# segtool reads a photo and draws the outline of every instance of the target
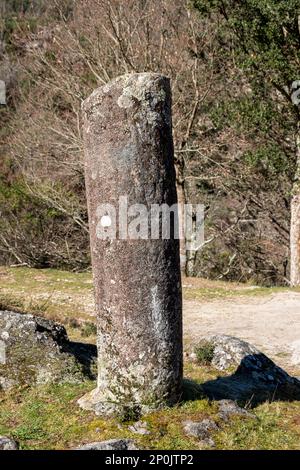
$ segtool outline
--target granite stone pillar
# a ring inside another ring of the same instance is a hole
[[[84,129],[85,171],[93,272],[96,299],[98,355],[98,387],[78,401],[81,407],[94,410],[98,414],[114,414],[126,412],[143,412],[179,402],[182,391],[182,312],[179,244],[171,223],[170,238],[165,240],[161,229],[158,236],[151,237],[151,216],[147,219],[146,212],[164,204],[170,207],[177,202],[173,150],[171,114],[171,95],[169,79],[154,72],[124,75],[97,89],[83,102]],[[140,228],[140,237],[133,236]]]

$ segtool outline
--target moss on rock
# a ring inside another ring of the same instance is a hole
[[[69,342],[65,328],[58,324],[46,319],[27,314],[22,314],[9,311],[0,311],[0,336],[2,347],[2,351],[0,363],[0,388],[7,389],[21,385],[30,384],[63,383],[61,382],[78,383],[88,378],[95,378],[96,348],[90,345],[85,345]]]

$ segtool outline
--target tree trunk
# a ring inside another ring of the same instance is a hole
[[[292,193],[291,206],[291,213],[290,236],[290,282],[291,286],[300,286],[300,123],[298,123],[298,128],[296,136],[296,169]]]
[[[195,269],[196,255],[196,251],[194,250],[186,250],[186,276],[189,277],[194,277],[195,275]]]
[[[180,231],[180,267],[181,270],[185,275],[186,271],[186,246],[183,227],[184,225],[184,206],[186,202],[185,194],[184,189],[184,181],[180,183],[178,183],[178,176],[177,178],[177,182],[176,186],[177,190],[177,194],[179,210],[178,212]],[[178,172],[178,167],[177,170]]]

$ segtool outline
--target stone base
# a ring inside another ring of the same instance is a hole
[[[114,401],[108,397],[104,390],[97,388],[81,397],[77,402],[82,409],[93,411],[96,415],[109,416],[117,416],[122,417],[127,416],[130,418],[137,420],[139,416],[152,411],[161,409],[168,404],[164,403],[153,403],[152,405],[140,403],[125,403]]]
[[[79,399],[78,402],[79,406],[83,409],[95,412],[96,415],[105,415],[107,416],[116,414],[120,411],[120,407],[114,403],[107,400],[107,396],[104,396],[104,392],[97,388],[96,388]]]

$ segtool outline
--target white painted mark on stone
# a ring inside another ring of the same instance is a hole
[[[112,223],[111,218],[107,215],[105,215],[101,217],[100,222],[102,227],[110,227]]]

